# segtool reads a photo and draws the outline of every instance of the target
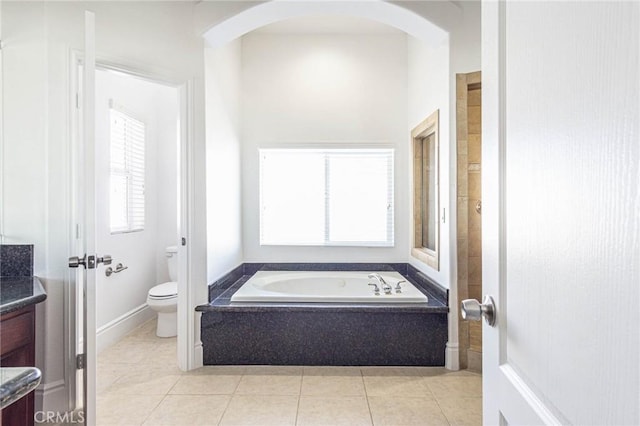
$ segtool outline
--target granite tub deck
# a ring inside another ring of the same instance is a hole
[[[448,293],[408,264],[243,264],[209,287],[210,303],[197,308],[201,313],[201,336],[203,344],[205,365],[322,365],[347,366],[443,366],[447,337]],[[232,294],[258,270],[281,271],[397,271],[428,296],[428,304],[355,304],[297,303],[230,304]]]

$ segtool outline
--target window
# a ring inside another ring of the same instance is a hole
[[[144,187],[145,165],[145,127],[144,123],[119,110],[112,108],[110,110],[110,227],[111,233],[119,233],[140,231],[144,229],[145,216],[145,198]]]
[[[393,220],[393,149],[261,149],[260,157],[260,245],[314,245],[337,246],[377,246],[390,247],[394,245]]]

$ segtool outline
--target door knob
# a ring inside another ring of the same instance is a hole
[[[483,316],[488,325],[494,326],[496,321],[496,311],[495,304],[492,297],[488,295],[484,297],[482,305],[481,303],[474,299],[467,299],[462,301],[461,306],[461,314],[463,319],[475,321],[480,321]]]
[[[112,262],[112,257],[109,255],[105,255],[101,257],[97,257],[93,255],[88,256],[85,254],[81,258],[77,256],[69,257],[69,261],[68,265],[72,268],[77,268],[81,265],[87,269],[94,269],[97,264],[103,263],[106,265],[110,265]]]
[[[86,267],[86,254],[81,258],[77,256],[69,257],[69,261],[68,266],[71,268],[77,268],[81,265],[85,267]]]

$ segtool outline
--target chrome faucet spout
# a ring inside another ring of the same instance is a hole
[[[368,275],[368,278],[375,279],[379,281],[377,282],[381,285],[380,286],[385,293],[386,294],[391,294],[392,288],[392,286],[387,283],[378,273],[372,273]]]

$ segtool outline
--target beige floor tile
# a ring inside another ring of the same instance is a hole
[[[398,396],[377,396],[368,398],[374,425],[379,426],[390,426],[437,425],[449,425],[447,420],[436,401],[429,398],[409,398],[402,395]]]
[[[133,364],[140,363],[153,356],[156,350],[156,341],[137,341],[123,340],[102,351],[98,356],[98,362],[108,364],[112,363],[125,364]]]
[[[306,396],[365,396],[365,392],[363,380],[360,375],[356,376],[312,375],[304,375],[302,381],[301,395]]]
[[[157,322],[155,318],[141,325],[127,334],[126,338],[141,340],[154,340],[159,338],[156,335]]]
[[[447,370],[443,367],[361,367],[363,377],[364,376],[405,376],[426,377],[446,375],[450,373],[450,370]]]
[[[170,394],[190,394],[194,395],[221,394],[233,394],[238,386],[242,376],[238,375],[212,374],[201,374],[197,375],[183,375],[171,389]]]
[[[168,395],[162,401],[152,412],[144,423],[145,426],[157,425],[198,426],[218,425],[219,422],[231,398],[230,396],[218,395]]]
[[[165,374],[159,371],[146,371],[144,372],[137,372],[122,376],[104,391],[104,393],[112,393],[130,395],[166,395],[176,383],[181,376],[173,374]]]
[[[269,396],[247,395],[234,395],[229,404],[220,423],[221,426],[244,425],[271,426],[278,426],[295,425],[296,419],[296,413],[298,405],[298,396]]]
[[[451,425],[470,426],[478,426],[482,425],[482,398],[457,398],[455,399],[438,399],[438,404],[449,421]]]
[[[283,375],[289,376],[300,375],[300,377],[303,373],[303,366],[258,366],[252,365],[245,367],[245,375],[268,375],[270,376]]]
[[[303,376],[356,376],[361,377],[362,375],[360,367],[345,367],[323,366],[315,366],[311,367],[303,367]]]
[[[97,425],[140,425],[162,400],[164,396],[158,395],[136,395],[108,394],[97,397]]]
[[[482,380],[481,376],[464,375],[466,376],[452,376],[427,378],[427,383],[431,391],[436,399],[453,398],[465,398],[482,397]]]
[[[321,397],[301,396],[298,410],[297,425],[302,426],[309,426],[313,425],[320,426],[342,426],[372,425],[371,417],[366,398],[362,397]]]
[[[193,370],[184,373],[187,375],[208,375],[208,374],[241,376],[241,375],[245,374],[246,368],[245,366],[203,366],[203,367]]]
[[[121,377],[130,373],[132,368],[130,364],[98,364],[96,375],[97,383],[96,390],[98,395],[106,390],[116,381]]]
[[[302,381],[301,368],[297,370],[276,369],[272,370],[261,370],[248,368],[244,375],[241,379],[236,390],[236,394],[251,395],[299,395]]]
[[[398,396],[410,395],[414,397],[419,397],[432,398],[432,394],[427,385],[427,381],[429,378],[417,376],[363,376],[367,396],[385,396],[389,397]]]

